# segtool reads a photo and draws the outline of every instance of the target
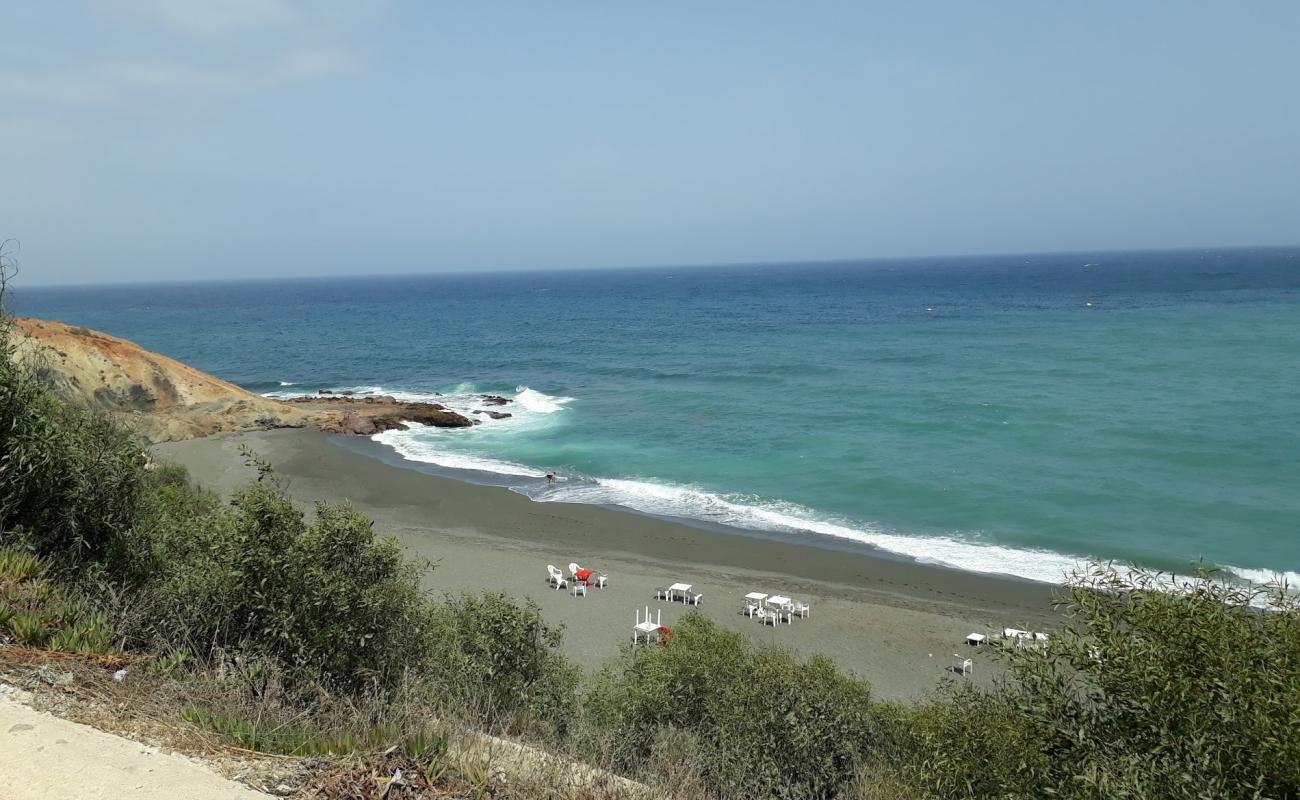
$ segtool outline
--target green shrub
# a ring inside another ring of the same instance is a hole
[[[432,650],[427,672],[428,680],[450,701],[480,719],[502,728],[517,730],[530,726],[551,737],[562,737],[574,713],[579,671],[559,653],[563,631],[546,625],[535,603],[521,605],[502,594],[482,593],[449,598],[431,611]]]
[[[132,617],[132,638],[157,650],[183,649],[207,659],[213,648],[274,660],[294,678],[317,678],[344,691],[392,684],[407,669],[424,663],[428,648],[428,602],[418,588],[418,566],[404,559],[395,540],[375,538],[371,522],[345,505],[317,504],[315,521],[310,524],[273,481],[260,481],[237,493],[226,508],[211,494],[195,493],[176,482],[165,480],[151,488],[142,512],[143,530],[131,543],[141,587]]]
[[[934,700],[910,706],[877,707],[875,715],[882,743],[877,766],[888,775],[914,788],[911,797],[955,798],[1032,797],[1042,796],[1031,790],[1048,767],[1048,756],[1036,731],[1024,724],[1024,720],[1005,694],[987,692],[965,683],[954,685]]]
[[[8,337],[8,324],[0,324],[0,543],[23,541],[38,553],[70,568],[118,560],[123,536],[131,526],[146,461],[144,453],[132,436],[108,417],[58,400],[44,388],[37,366],[21,362]]]
[[[1161,577],[1142,573],[1123,575],[1103,566],[1069,589],[1064,604],[1068,625],[1053,635],[1048,649],[1008,652],[1009,681],[993,692],[961,691],[912,715],[905,757],[915,784],[935,797],[1192,798],[1300,798],[1300,631],[1300,607],[1279,588],[1249,593],[1206,575],[1187,581],[1181,591],[1169,592]],[[1250,601],[1268,600],[1271,609],[1252,608]]]
[[[601,673],[583,703],[590,717],[583,748],[593,757],[609,760],[625,770],[634,770],[675,731],[684,731],[690,737],[684,749],[698,761],[697,772],[710,790],[727,797],[832,797],[844,788],[871,742],[869,688],[865,682],[838,672],[828,659],[817,657],[802,663],[783,650],[749,648],[737,634],[721,630],[705,617],[689,613],[674,629],[674,635],[667,646],[635,648]]]

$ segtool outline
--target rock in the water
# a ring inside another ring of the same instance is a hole
[[[338,424],[337,432],[352,435],[372,435],[378,431],[373,419],[359,414],[353,411],[343,412]]]

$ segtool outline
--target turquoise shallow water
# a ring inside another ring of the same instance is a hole
[[[484,408],[478,392],[506,394],[514,416],[465,431],[417,430],[380,437],[403,456],[508,484],[536,499],[605,503],[719,523],[852,539],[907,555],[969,569],[1055,581],[1082,556],[1182,570],[1200,557],[1256,578],[1270,571],[1300,572],[1300,250],[1274,250],[1013,257],[868,263],[50,289],[17,289],[14,310],[110,331],[261,392],[378,391],[435,399],[471,413]],[[540,476],[550,468],[563,478],[552,488]]]

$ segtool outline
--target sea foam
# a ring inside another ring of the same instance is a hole
[[[515,402],[528,411],[541,414],[550,414],[564,410],[564,405],[574,400],[570,397],[555,397],[546,395],[525,386],[518,386],[516,390]]]
[[[1283,571],[1240,567],[1225,565],[1222,569],[1257,587],[1269,584],[1283,584],[1293,591],[1300,588],[1300,573],[1292,571]]]
[[[407,460],[435,465],[450,469],[475,471],[510,476],[543,478],[546,472],[512,462],[448,450],[420,437],[420,433],[427,430],[424,425],[407,430],[394,429],[373,435],[372,440],[388,446]]]
[[[964,541],[956,537],[903,535],[821,514],[794,503],[714,493],[694,487],[651,481],[598,478],[530,491],[515,487],[537,501],[572,502],[619,506],[654,515],[684,518],[744,529],[781,533],[819,535],[855,542],[921,562],[970,571],[1008,575],[1048,583],[1063,583],[1072,571],[1083,567],[1083,560],[1057,553]]]

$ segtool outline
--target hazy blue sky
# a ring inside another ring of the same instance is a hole
[[[488,269],[651,265],[1002,252],[1295,243],[1300,240],[1300,2],[825,2],[484,3],[165,0],[31,3],[6,0],[0,42],[0,235],[21,239],[25,283]]]

